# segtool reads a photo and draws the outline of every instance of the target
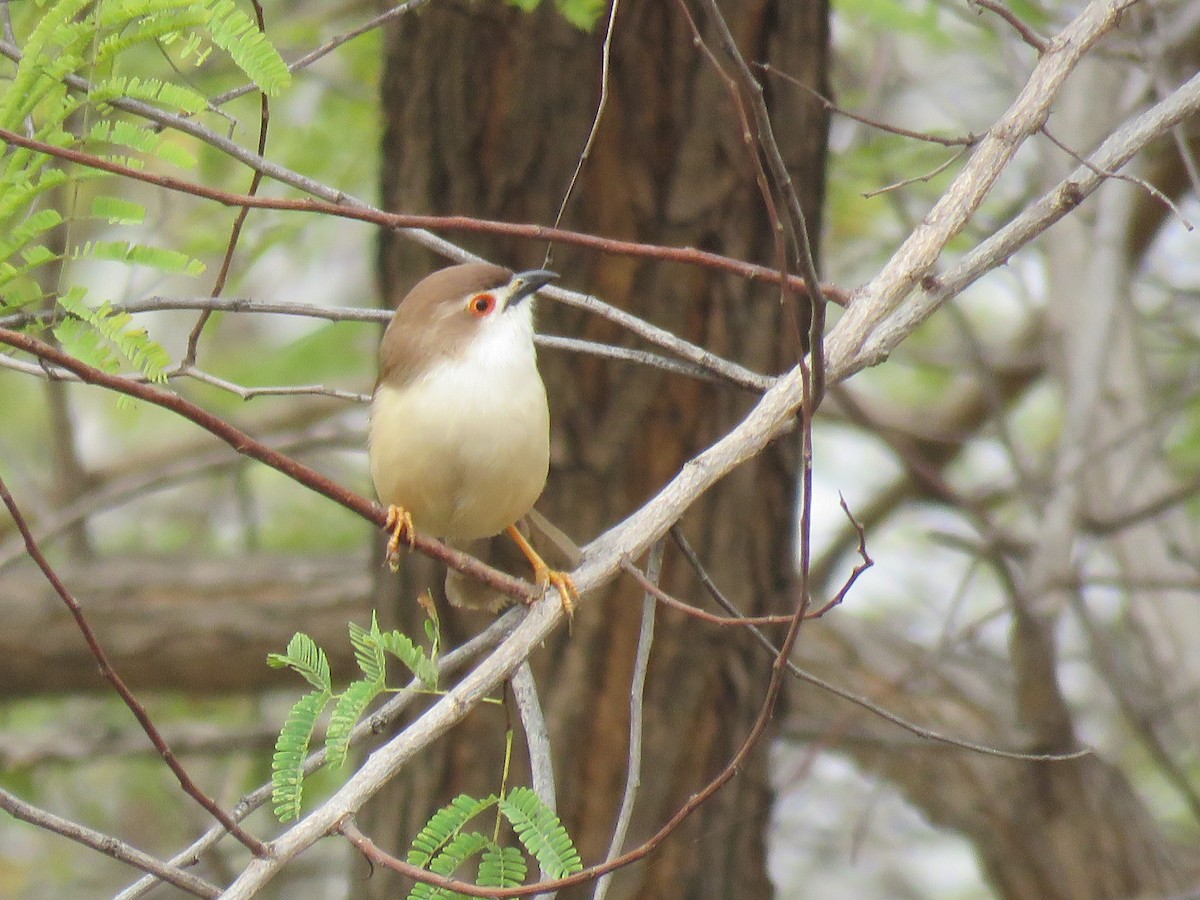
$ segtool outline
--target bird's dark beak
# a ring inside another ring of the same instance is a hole
[[[550,282],[558,279],[558,274],[548,270],[540,269],[519,273],[514,276],[512,283],[515,288],[508,301],[505,309],[512,308]]]

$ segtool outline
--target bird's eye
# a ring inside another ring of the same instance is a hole
[[[486,293],[482,293],[472,297],[468,305],[469,311],[474,315],[481,318],[491,313],[496,305],[496,299],[492,294]]]

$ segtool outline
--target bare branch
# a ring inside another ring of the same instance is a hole
[[[185,792],[204,808],[246,847],[256,854],[265,853],[265,845],[255,837],[246,832],[213,800],[204,793],[188,774],[156,728],[145,708],[132,693],[110,663],[106,654],[89,624],[80,605],[67,589],[41,551],[28,527],[20,510],[2,478],[0,478],[0,496],[24,539],[27,551],[72,614],[100,669],[101,674],[112,686],[132,713]]]
[[[219,897],[221,890],[200,878],[172,865],[165,865],[154,857],[114,837],[68,820],[21,800],[14,795],[0,788],[0,807],[15,818],[68,838],[114,859],[149,873],[154,877],[170,884],[191,895],[206,898]]]

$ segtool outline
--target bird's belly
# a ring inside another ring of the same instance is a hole
[[[465,386],[454,373],[401,388],[380,385],[373,400],[370,431],[372,476],[381,501],[403,507],[412,515],[416,528],[439,537],[468,540],[494,535],[527,513],[545,487],[549,453],[549,423],[544,389],[535,371],[532,378],[520,378],[503,390],[502,385],[472,377]]]

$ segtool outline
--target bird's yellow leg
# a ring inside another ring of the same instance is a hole
[[[387,563],[393,572],[399,569],[400,545],[403,542],[411,548],[413,544],[414,527],[411,515],[401,507],[394,505],[389,505],[387,509],[387,516],[384,528],[392,533],[387,545],[385,558]]]
[[[573,619],[573,614],[579,599],[579,593],[572,579],[567,573],[552,569],[546,564],[514,524],[505,530],[533,566],[536,583],[543,589],[548,585],[553,585],[559,593],[564,611]]]

